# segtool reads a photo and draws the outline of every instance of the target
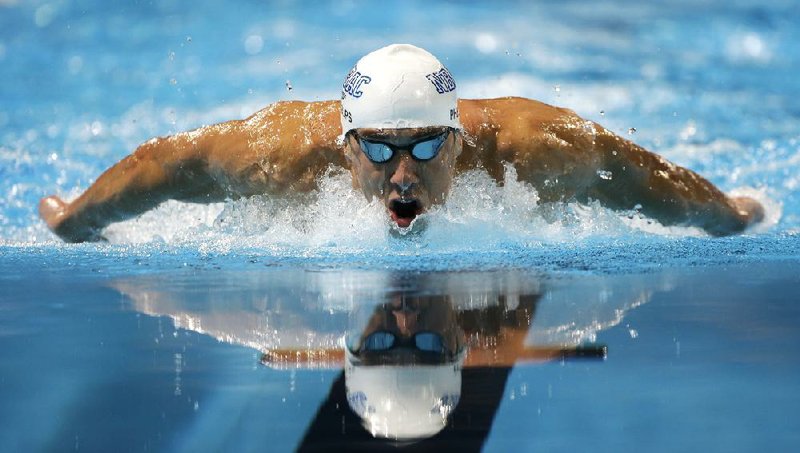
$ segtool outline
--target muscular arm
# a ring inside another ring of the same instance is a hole
[[[484,167],[498,179],[502,179],[501,161],[513,163],[519,179],[534,185],[543,202],[573,199],[580,201],[597,200],[610,208],[627,210],[641,204],[641,212],[667,225],[688,225],[701,227],[712,235],[724,235],[738,232],[763,218],[763,208],[754,200],[744,197],[736,198],[728,197],[708,181],[690,170],[677,166],[592,122],[584,120],[570,111],[523,98],[503,98],[487,100],[463,100],[459,105],[465,130],[471,137],[472,144],[464,147],[465,163]]]
[[[108,224],[130,218],[154,207],[168,199],[188,199],[204,197],[210,202],[224,198],[224,193],[210,176],[206,163],[206,153],[201,145],[185,136],[154,139],[142,145],[131,154],[104,172],[91,187],[71,203],[66,203],[56,196],[47,197],[40,202],[40,214],[54,232],[64,240],[70,242],[91,241],[101,239],[100,230]]]
[[[763,208],[757,201],[744,197],[729,197],[707,180],[691,170],[678,166],[655,154],[598,126],[595,149],[602,159],[602,171],[608,172],[606,179],[597,177],[587,191],[588,196],[614,209],[633,209],[638,203],[642,213],[667,225],[675,224],[701,227],[710,234],[718,236],[741,232],[750,225],[763,219]]]
[[[331,164],[346,165],[334,138],[339,134],[338,103],[330,102],[303,103],[299,102],[286,102],[272,105],[245,120],[228,122],[147,142],[102,174],[92,186],[70,204],[55,196],[44,198],[39,205],[40,215],[57,235],[69,242],[101,240],[100,231],[109,224],[134,217],[169,199],[197,202],[213,202],[235,197],[264,193],[275,194],[312,190],[318,174]]]

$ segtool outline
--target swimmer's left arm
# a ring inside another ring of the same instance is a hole
[[[601,162],[593,181],[587,190],[588,197],[600,201],[611,208],[628,210],[640,205],[642,213],[667,225],[683,225],[700,227],[710,234],[717,236],[739,233],[749,226],[762,220],[764,216],[764,209],[757,201],[747,197],[730,197],[707,180],[691,170],[678,166],[651,152],[596,125],[595,148]]]
[[[462,119],[466,132],[474,137],[474,150],[465,146],[468,158],[475,154],[480,165],[499,176],[502,170],[492,167],[492,161],[513,163],[518,179],[534,185],[542,202],[575,199],[579,201],[597,200],[611,209],[631,210],[640,205],[642,213],[667,225],[699,226],[712,235],[734,234],[761,220],[764,214],[763,207],[755,200],[745,197],[729,197],[707,180],[688,169],[675,165],[635,144],[614,134],[595,123],[583,119],[571,111],[523,98],[502,98],[493,100],[461,101]]]

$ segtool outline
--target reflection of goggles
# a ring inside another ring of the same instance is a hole
[[[449,135],[454,129],[448,127],[445,131],[435,136],[422,139],[405,146],[400,147],[387,143],[378,141],[363,139],[353,132],[361,148],[370,161],[377,163],[384,163],[390,161],[398,150],[403,149],[410,149],[410,154],[415,160],[424,161],[430,160],[437,156],[442,146]]]
[[[433,332],[419,332],[410,337],[406,338],[399,337],[391,332],[383,331],[379,331],[371,334],[365,338],[358,352],[383,352],[402,347],[417,350],[425,353],[440,354],[446,354],[451,353],[444,344],[442,336]]]

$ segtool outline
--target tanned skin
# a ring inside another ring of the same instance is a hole
[[[66,242],[101,241],[101,229],[112,223],[135,217],[169,199],[193,202],[215,202],[258,194],[281,195],[315,190],[318,179],[332,164],[352,171],[353,184],[369,198],[382,199],[392,220],[403,226],[434,205],[444,202],[454,175],[480,167],[502,182],[506,162],[515,167],[519,180],[529,183],[538,191],[541,202],[597,200],[612,209],[629,210],[640,204],[642,213],[667,225],[697,225],[713,235],[735,234],[763,218],[762,205],[747,197],[730,198],[695,172],[675,165],[571,111],[524,98],[507,98],[458,101],[462,131],[450,133],[437,158],[425,162],[412,159],[407,151],[398,152],[388,163],[376,164],[366,159],[354,134],[348,134],[341,143],[340,101],[304,102],[296,101],[275,103],[244,120],[232,121],[149,141],[102,174],[84,193],[70,204],[53,195],[40,200],[39,211],[49,228]],[[355,131],[359,137],[385,141],[401,148],[437,132],[435,128]],[[415,203],[411,214],[397,209],[398,201]],[[597,171],[610,172],[611,179],[600,178]]]

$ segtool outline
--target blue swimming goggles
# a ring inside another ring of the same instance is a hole
[[[402,338],[388,331],[378,331],[372,333],[365,338],[358,352],[385,352],[397,348],[403,347],[417,350],[425,353],[444,354],[452,353],[447,348],[441,335],[433,332],[419,332],[408,338]]]
[[[447,139],[449,135],[454,129],[448,127],[447,130],[435,136],[422,139],[411,143],[405,146],[398,146],[376,140],[372,140],[361,138],[357,133],[353,133],[365,155],[374,163],[385,163],[391,160],[397,151],[401,149],[410,149],[410,154],[415,160],[422,161],[430,160],[437,156],[442,146]]]

